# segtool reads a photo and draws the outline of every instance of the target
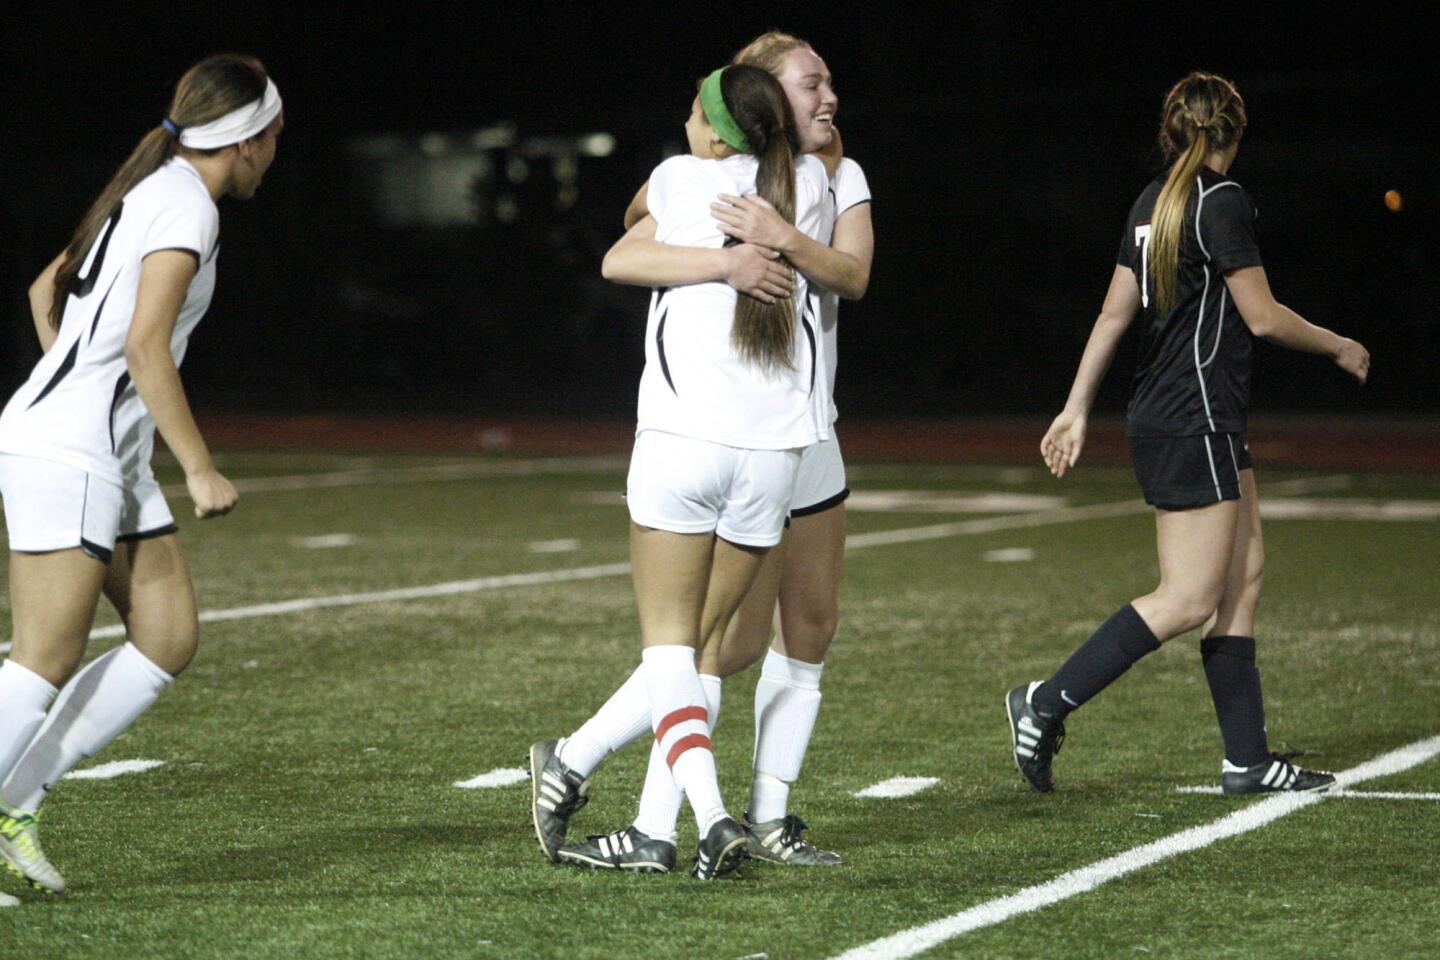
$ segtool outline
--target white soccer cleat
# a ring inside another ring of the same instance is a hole
[[[62,893],[66,884],[59,871],[49,862],[40,846],[38,835],[38,814],[0,806],[0,854],[10,871],[36,889],[50,893]]]

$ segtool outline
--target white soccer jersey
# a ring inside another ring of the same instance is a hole
[[[828,246],[832,243],[834,226],[841,215],[852,207],[872,200],[865,174],[859,164],[845,157],[840,162],[835,175],[830,181],[826,223],[823,233],[817,239]],[[820,334],[825,362],[826,393],[829,398],[829,423],[833,423],[839,416],[833,398],[838,362],[838,316],[840,297],[834,292],[818,287],[813,291],[819,302]]]
[[[219,226],[218,211],[197,169],[178,156],[136,185],[125,197],[100,234],[80,270],[80,286],[67,302],[56,341],[0,414],[0,452],[64,462],[124,486],[147,476],[155,426],[131,382],[123,352],[136,301],[142,259],[151,252],[167,249],[192,250],[200,262],[179,314],[170,346],[177,366],[182,361],[190,335],[209,305],[214,288]]]
[[[720,281],[657,289],[652,296],[646,336],[646,366],[641,379],[638,408],[638,430],[653,429],[746,449],[785,449],[803,447],[829,436],[830,399],[824,377],[827,368],[823,340],[816,333],[818,302],[810,297],[803,277],[798,277],[794,298],[798,310],[791,367],[767,371],[740,358],[730,343],[737,291]],[[657,222],[657,240],[677,245],[720,248],[726,240],[709,209],[719,193],[754,194],[758,160],[747,154],[711,161],[687,155],[669,158],[650,175],[648,207]],[[806,156],[797,160],[796,227],[818,240],[827,215],[826,170],[817,158]]]

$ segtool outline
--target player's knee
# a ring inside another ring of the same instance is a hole
[[[833,608],[818,607],[800,611],[798,616],[786,620],[786,628],[784,632],[784,647],[786,655],[811,662],[821,662],[838,629],[838,612]]]
[[[172,619],[163,630],[153,629],[131,633],[130,640],[146,657],[171,676],[177,676],[191,663],[198,649],[199,628],[197,618],[192,616]]]
[[[1176,624],[1176,633],[1182,633],[1200,626],[1210,619],[1217,611],[1223,598],[1223,590],[1218,586],[1213,588],[1205,587],[1168,591],[1163,598],[1171,620]]]

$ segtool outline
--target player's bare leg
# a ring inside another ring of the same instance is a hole
[[[1124,674],[1135,662],[1159,648],[1161,643],[1205,623],[1218,609],[1224,592],[1236,535],[1240,504],[1232,499],[1186,510],[1156,509],[1157,550],[1161,577],[1159,587],[1117,611],[1046,681],[1014,687],[1005,697],[1014,759],[1020,773],[1037,792],[1053,790],[1051,762],[1064,740],[1064,719]]]
[[[12,552],[9,573],[13,624],[13,644],[9,659],[0,669],[0,783],[20,765],[36,735],[45,728],[48,708],[83,656],[105,573],[105,564],[78,548],[42,553]],[[0,854],[9,870],[37,889],[54,893],[64,890],[64,880],[40,848],[38,833],[38,803],[24,808],[0,794]]]

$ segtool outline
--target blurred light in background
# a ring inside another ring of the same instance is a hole
[[[508,186],[525,184],[539,171],[543,204],[556,212],[572,209],[580,196],[581,158],[610,157],[616,146],[615,136],[605,132],[519,137],[513,124],[503,123],[468,133],[379,134],[352,139],[347,147],[358,176],[359,193],[382,223],[396,227],[454,227],[515,222],[533,208],[520,202]]]
[[[1394,189],[1389,189],[1384,196],[1384,202],[1386,207],[1389,211],[1397,213],[1403,211],[1403,198],[1400,192]]]

